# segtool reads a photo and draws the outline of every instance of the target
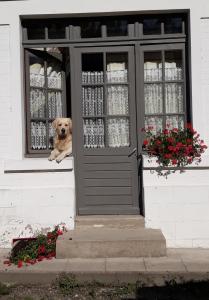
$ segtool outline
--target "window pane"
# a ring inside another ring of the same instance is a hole
[[[107,123],[108,131],[108,146],[113,148],[120,147],[128,146],[130,145],[129,134],[129,119],[127,118],[110,118],[112,119],[108,119],[108,125]]]
[[[155,114],[162,113],[163,111],[163,99],[162,84],[145,84],[144,87],[144,91],[145,109],[145,114]]]
[[[83,87],[82,90],[82,96],[83,114],[85,116],[91,116],[102,115],[103,113],[103,93],[103,87],[98,87]]]
[[[52,126],[52,122],[47,123],[49,124],[49,149],[52,149],[53,147],[53,142],[55,134],[55,130]]]
[[[107,22],[107,36],[127,36],[128,32],[128,21],[126,20],[119,20],[115,19],[117,20],[111,20]]]
[[[155,135],[158,132],[162,131],[163,127],[163,121],[162,117],[161,117],[155,116],[157,117],[145,117],[145,128],[146,130],[150,129]]]
[[[161,20],[158,18],[157,18],[149,17],[151,18],[147,18],[143,20],[143,34],[146,35],[150,35],[161,34]]]
[[[166,127],[169,129],[177,128],[181,130],[185,129],[184,128],[184,117],[182,116],[167,116],[166,119]]]
[[[86,54],[82,54],[82,83],[85,84],[94,84],[103,83],[103,54],[101,53],[90,53]]]
[[[97,21],[93,20],[90,21],[86,20],[81,20],[83,21],[79,22],[79,26],[81,26],[81,38],[92,38],[101,37],[101,21]]]
[[[29,63],[30,67],[29,71],[30,75],[30,86],[37,87],[43,87],[45,83],[44,72],[44,60],[36,55],[32,53],[30,53],[29,56]]]
[[[31,122],[31,149],[35,150],[46,149],[46,123],[44,122]]]
[[[182,17],[172,16],[174,17],[171,16],[167,17],[166,16],[164,23],[164,32],[167,34],[178,33],[182,33],[182,19],[183,21]]]
[[[145,52],[144,55],[144,81],[161,81],[162,79],[162,56],[161,52]]]
[[[52,91],[54,92],[48,92],[48,112],[49,118],[63,117],[61,116],[63,115],[62,108],[62,101],[61,92],[56,92]]]
[[[90,119],[84,119],[83,122],[83,134],[84,144],[84,148],[102,148],[105,146],[104,127],[104,120],[101,118],[92,118]]]
[[[174,51],[165,51],[165,80],[182,80],[183,78],[183,68],[182,55],[182,51],[180,50],[176,50]]]
[[[128,54],[126,53],[107,53],[106,59],[107,67],[106,65],[106,70],[107,82],[114,83],[123,82],[127,82],[128,78]]]
[[[30,108],[31,118],[45,118],[46,116],[46,108],[45,95],[43,91],[39,89],[37,89],[31,88],[30,93]]]
[[[67,26],[64,22],[60,22],[56,20],[53,21],[53,22],[48,25],[48,35],[49,39],[64,39],[65,37],[65,27]]]
[[[115,85],[113,86],[108,86],[107,91],[107,114],[112,115],[127,115],[129,112],[129,107],[128,90],[128,86],[120,85]]]
[[[37,39],[37,40],[41,39],[45,39],[45,26],[40,22],[42,21],[37,21],[39,22],[31,23],[30,24],[27,29],[28,35],[28,39],[31,40]]]
[[[165,95],[166,109],[166,113],[182,113],[183,111],[183,85],[178,83],[168,83],[170,84],[165,84]]]

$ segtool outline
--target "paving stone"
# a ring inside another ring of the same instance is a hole
[[[130,258],[124,257],[126,258],[107,258],[106,261],[106,271],[109,272],[122,272],[143,272],[147,269],[145,269],[144,259],[142,258]]]
[[[181,260],[182,259],[174,258],[161,257],[159,258],[144,258],[145,263],[146,271],[151,272],[163,272],[161,271],[170,272],[186,272],[186,269],[184,265]]]

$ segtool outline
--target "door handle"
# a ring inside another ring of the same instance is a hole
[[[127,156],[130,157],[135,153],[136,153],[137,148],[134,148],[130,154]]]

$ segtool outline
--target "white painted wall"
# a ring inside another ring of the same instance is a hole
[[[209,17],[209,4],[207,0],[178,0],[174,1],[160,0],[156,1],[152,0],[143,1],[133,0],[128,1],[114,0],[101,1],[95,0],[88,1],[84,0],[71,1],[65,0],[60,1],[54,0],[30,0],[26,1],[16,1],[0,2],[0,247],[9,246],[12,238],[22,234],[33,234],[36,229],[46,228],[60,222],[65,222],[72,229],[75,210],[74,172],[69,172],[22,174],[4,174],[4,170],[33,168],[37,169],[56,168],[69,168],[73,166],[72,158],[59,165],[52,165],[43,159],[24,159],[24,134],[25,126],[24,121],[23,64],[21,44],[21,35],[20,16],[27,15],[88,13],[97,12],[140,11],[178,9],[190,9],[191,15],[191,39],[193,115],[194,125],[209,145],[209,137],[208,133],[209,123],[209,103],[208,99],[209,91],[209,24],[208,19],[200,19]],[[146,226],[151,227],[161,228],[167,240],[168,246],[180,247],[209,247],[209,217],[207,217],[209,197],[208,171],[189,171],[185,174],[173,175],[167,180],[145,171],[144,178]],[[207,151],[202,165],[209,166],[209,157]]]

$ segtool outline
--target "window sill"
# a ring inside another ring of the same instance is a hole
[[[69,157],[67,158],[66,158],[58,164],[56,161],[50,161],[49,162],[47,158],[25,158],[22,160],[8,160],[4,162],[4,173],[18,173],[47,172],[72,171],[73,169],[74,160],[73,157]]]

